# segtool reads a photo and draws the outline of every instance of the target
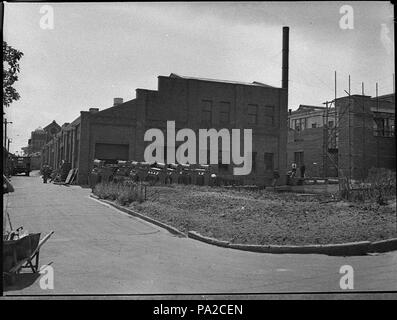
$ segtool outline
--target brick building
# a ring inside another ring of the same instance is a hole
[[[51,140],[54,135],[60,131],[61,127],[57,124],[55,120],[44,128],[38,128],[31,132],[31,136],[28,140],[28,145],[22,148],[25,155],[31,157],[31,169],[33,170],[40,169],[42,160],[41,152],[46,143]]]
[[[137,89],[135,99],[122,103],[122,99],[116,98],[113,107],[100,111],[95,108],[81,112],[79,117],[71,123],[64,124],[58,134],[45,145],[43,152],[44,160],[56,168],[62,160],[70,162],[73,168],[79,168],[78,183],[86,185],[93,159],[101,159],[109,161],[122,160],[144,161],[144,149],[151,142],[144,142],[144,135],[147,129],[160,128],[166,136],[166,121],[175,121],[176,130],[188,127],[198,133],[199,129],[213,128],[244,129],[251,128],[253,132],[253,169],[250,175],[241,177],[242,183],[269,184],[276,169],[283,173],[286,169],[287,119],[287,89],[273,87],[257,82],[249,83],[225,81],[188,77],[171,74],[171,76],[158,76],[158,90]],[[219,164],[212,167],[219,175],[233,177],[233,165],[225,165]]]
[[[299,165],[305,163],[307,174],[311,176],[325,176],[330,177],[343,176],[358,180],[363,179],[367,176],[368,170],[372,167],[395,169],[396,150],[395,145],[395,105],[394,94],[384,95],[385,96],[374,97],[359,95],[353,95],[336,99],[336,116],[334,108],[326,109],[325,107],[301,106],[295,111],[289,113],[289,126],[287,150],[289,164],[294,161]]]
[[[310,176],[324,176],[335,177],[338,175],[337,168],[334,163],[330,161],[326,164],[324,162],[324,154],[323,150],[326,137],[324,133],[326,117],[326,107],[318,106],[300,105],[296,111],[289,111],[288,121],[289,125],[288,133],[287,154],[287,161],[290,166],[294,161],[298,167],[305,164],[306,170],[306,174]],[[328,128],[334,128],[335,122],[335,117],[334,108],[328,111]],[[325,170],[325,164],[327,167]]]
[[[43,130],[47,133],[46,142],[50,141],[56,134],[60,132],[61,128],[61,127],[54,119],[50,124],[43,128]]]

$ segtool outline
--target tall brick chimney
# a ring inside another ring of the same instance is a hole
[[[289,29],[288,25],[283,27],[282,48],[282,88],[287,89],[287,98],[288,96],[288,82],[289,74],[288,76],[289,70]]]

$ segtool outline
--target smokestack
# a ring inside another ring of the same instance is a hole
[[[283,26],[283,34],[282,55],[282,88],[283,88],[287,89],[287,95],[288,97],[288,81],[289,61],[289,27],[285,26],[284,28]]]

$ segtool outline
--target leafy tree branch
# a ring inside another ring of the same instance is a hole
[[[7,107],[14,101],[18,100],[21,96],[19,94],[13,86],[18,79],[18,73],[20,72],[19,61],[23,55],[23,53],[12,47],[7,44],[7,42],[3,41],[3,106]]]

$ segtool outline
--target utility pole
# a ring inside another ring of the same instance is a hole
[[[334,127],[333,129],[335,137],[334,136],[335,142],[335,147],[339,149],[339,145],[338,136],[339,125],[337,117],[338,117],[337,112],[337,107],[336,103],[337,97],[337,73],[335,69],[334,76],[334,82],[335,80],[334,87]],[[339,150],[337,156],[337,161],[338,165],[336,168],[338,176],[339,177],[340,177],[339,168],[339,161],[340,157]],[[340,190],[340,183],[339,185],[339,192]],[[331,129],[331,135],[332,133],[332,127]],[[338,145],[337,143],[338,140]],[[338,123],[338,127],[337,125]]]
[[[325,179],[328,175],[328,151],[328,101],[326,101],[326,110],[325,115],[324,128],[323,133],[324,131],[324,135],[323,139],[324,143],[323,149],[324,147],[323,153],[324,151],[323,160],[323,176]]]
[[[379,107],[378,90],[378,82],[376,82],[376,98],[377,108],[377,112],[379,112]],[[377,167],[379,167],[379,140],[378,138],[376,139],[377,143]],[[379,133],[379,128],[377,128],[377,136]],[[378,122],[379,124],[379,119]]]
[[[393,72],[393,104],[395,104],[395,75]]]
[[[8,124],[12,124],[14,122],[10,122],[6,120],[8,119],[4,119],[3,123],[4,125],[4,148],[7,148],[7,126]]]
[[[362,95],[364,95],[364,82],[362,82]]]
[[[337,74],[335,70],[335,88],[334,92],[335,96],[334,105],[335,111],[334,118],[335,122],[334,125],[336,129],[337,119],[337,110],[336,106],[337,92]]]
[[[10,138],[8,138],[7,152],[8,151],[10,150],[10,143],[12,142]]]
[[[351,78],[349,74],[348,80],[349,79],[348,83],[348,87],[349,97],[351,94]]]
[[[352,156],[352,152],[351,133],[351,124],[350,120],[351,112],[351,101],[350,96],[351,96],[349,91],[344,90],[344,91],[348,96],[349,97],[348,104],[343,113],[344,115],[347,111],[348,123],[348,147],[349,153],[348,151],[349,167],[349,176],[348,181],[349,185],[352,178],[352,159],[351,161]]]

